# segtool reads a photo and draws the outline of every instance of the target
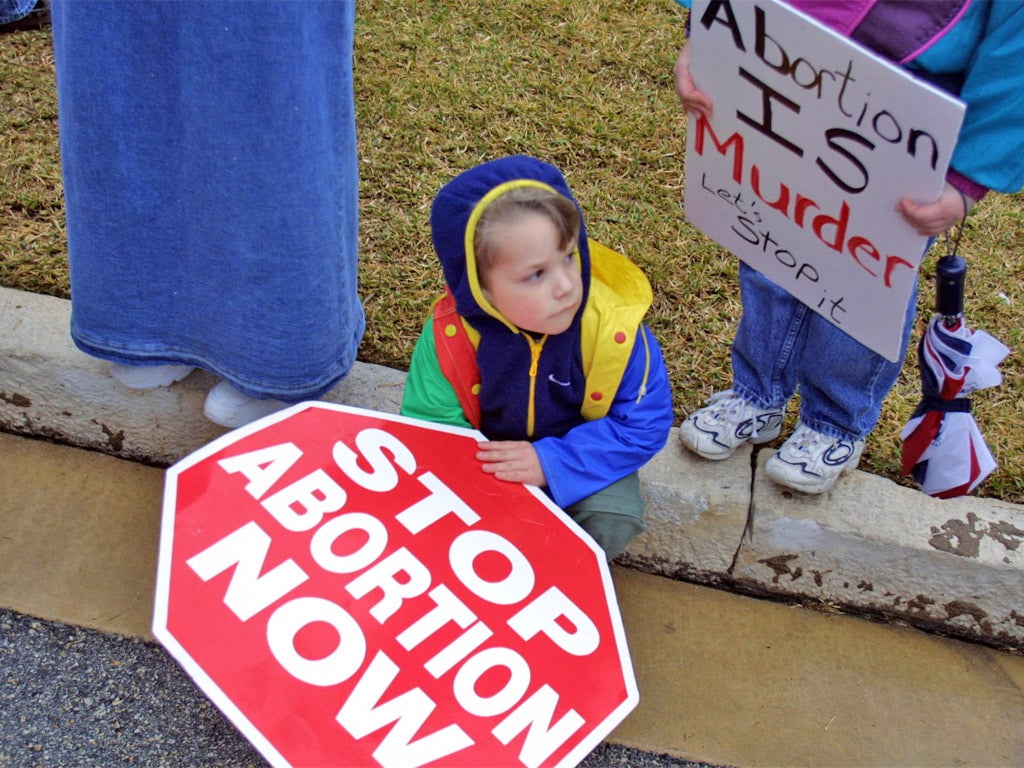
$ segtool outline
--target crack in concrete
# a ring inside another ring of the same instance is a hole
[[[754,502],[754,493],[757,469],[757,458],[761,447],[753,446],[750,457],[750,469],[749,500],[745,524],[738,543],[726,572],[729,577],[733,577],[744,542],[752,540],[755,509]]]

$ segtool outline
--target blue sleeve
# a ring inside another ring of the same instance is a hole
[[[562,508],[589,496],[637,470],[645,464],[665,445],[674,422],[670,385],[662,353],[651,331],[643,325],[640,332],[646,335],[650,358],[648,362],[643,339],[638,338],[614,402],[607,416],[577,426],[560,438],[547,437],[534,443],[553,499]],[[648,366],[646,389],[640,392]]]
[[[1018,192],[1024,185],[1024,42],[1024,3],[1000,0],[990,3],[989,17],[984,32],[970,60],[960,97],[968,106],[951,163],[953,168],[976,183],[1004,193]]]

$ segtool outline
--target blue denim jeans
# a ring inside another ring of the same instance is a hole
[[[745,263],[740,263],[740,279],[743,313],[732,348],[733,388],[743,399],[762,408],[784,407],[797,390],[801,396],[800,421],[814,430],[836,438],[861,439],[871,432],[879,419],[883,402],[895,383],[902,365],[888,360],[852,338]],[[916,310],[916,285],[909,301],[904,322],[900,359],[905,357]]]
[[[38,0],[0,0],[0,24],[5,24],[19,20],[25,17],[32,11]]]

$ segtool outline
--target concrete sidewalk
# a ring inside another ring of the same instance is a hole
[[[825,601],[844,580],[853,596],[875,596],[891,606],[910,608],[889,585],[916,583],[916,607],[905,614],[931,625],[1017,646],[1021,635],[1004,632],[998,609],[1019,621],[1023,581],[1017,544],[1024,528],[1018,508],[971,499],[943,504],[861,473],[821,500],[785,496],[751,475],[750,455],[716,466],[690,458],[672,442],[642,475],[652,512],[652,530],[613,572],[641,696],[640,704],[608,739],[616,744],[723,766],[1024,766],[1024,658],[1017,653],[931,634],[909,627],[745,597],[737,589]],[[0,289],[0,564],[0,605],[34,616],[149,639],[163,471],[142,461],[168,464],[224,432],[202,418],[202,400],[213,379],[200,373],[167,390],[132,392],[113,383],[104,364],[78,353],[67,339],[68,302]],[[389,369],[361,365],[326,399],[391,412],[397,411],[404,375]],[[950,621],[936,621],[926,609],[961,598],[939,595],[968,595],[977,610],[945,611]],[[864,599],[840,607],[864,608]]]
[[[634,542],[618,562],[643,572],[753,595],[765,595],[872,614],[1000,647],[1024,650],[1024,510],[1020,506],[969,497],[942,502],[859,470],[820,497],[785,492],[757,471],[768,452],[752,457],[748,446],[725,462],[707,462],[691,455],[673,439],[641,472],[651,528]],[[0,431],[51,438],[65,444],[97,450],[119,458],[161,466],[171,464],[226,431],[203,418],[203,401],[215,379],[201,371],[169,389],[132,391],[112,381],[105,363],[78,352],[68,337],[70,302],[45,296],[0,288]],[[405,373],[358,362],[348,377],[323,399],[395,414],[399,410]]]

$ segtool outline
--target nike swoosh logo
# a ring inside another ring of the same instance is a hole
[[[554,374],[549,374],[548,380],[560,386],[565,387],[569,387],[572,383],[569,381],[561,381],[555,378]]]

